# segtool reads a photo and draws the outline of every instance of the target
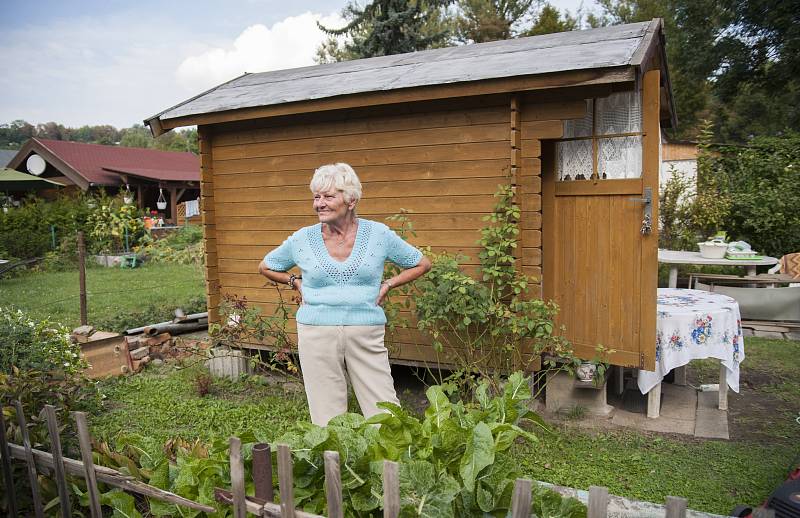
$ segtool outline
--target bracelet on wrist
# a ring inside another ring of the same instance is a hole
[[[301,279],[302,279],[302,277],[294,274],[295,273],[291,273],[287,282],[287,283],[292,289],[296,289],[294,284],[296,280]]]
[[[383,284],[387,285],[389,289],[391,289],[395,286],[394,285],[391,281],[387,279],[388,280],[384,280],[382,284]]]

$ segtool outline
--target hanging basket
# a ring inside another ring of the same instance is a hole
[[[126,205],[129,205],[133,203],[134,199],[132,195],[130,196],[126,196],[123,196],[123,200]]]
[[[159,187],[159,197],[156,204],[158,209],[161,210],[165,210],[167,206],[167,203],[163,193],[163,189]]]

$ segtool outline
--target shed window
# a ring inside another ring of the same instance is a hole
[[[616,93],[605,98],[587,99],[587,115],[582,119],[564,121],[564,137],[556,144],[557,178],[562,181],[589,179],[620,179],[641,177],[642,151],[642,129],[640,92],[631,91]]]

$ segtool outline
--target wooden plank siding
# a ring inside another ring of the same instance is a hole
[[[202,141],[201,156],[204,160],[202,211],[207,234],[207,267],[210,312],[218,308],[221,295],[243,296],[271,315],[278,300],[275,290],[256,270],[264,254],[282,243],[295,230],[317,222],[308,185],[315,167],[340,160],[353,166],[363,183],[363,197],[358,206],[358,216],[379,221],[406,209],[418,235],[408,237],[413,245],[467,255],[466,270],[477,274],[480,230],[487,223],[482,218],[492,211],[498,186],[513,180],[521,209],[519,259],[525,274],[541,278],[542,255],[541,140],[561,137],[563,123],[559,116],[570,118],[583,115],[583,102],[547,101],[525,111],[512,110],[511,95],[426,103],[424,112],[419,106],[377,107],[343,111],[339,120],[330,112],[272,119],[213,125],[213,136]],[[392,359],[411,361],[431,360],[433,354],[416,330],[404,330],[394,337],[396,347]],[[517,107],[526,99],[518,94]]]
[[[207,303],[210,323],[219,322],[218,308],[220,300],[219,287],[217,235],[215,220],[215,208],[213,182],[214,177],[211,130],[201,126],[198,129],[198,134],[201,168],[201,217],[203,226],[205,250],[205,274]]]

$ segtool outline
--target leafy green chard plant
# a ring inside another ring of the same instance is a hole
[[[475,402],[467,403],[457,399],[457,388],[452,384],[431,386],[426,392],[430,404],[421,419],[390,403],[380,403],[386,412],[367,419],[357,414],[345,414],[335,417],[325,428],[302,422],[292,431],[274,440],[273,452],[277,452],[277,444],[288,444],[292,450],[295,505],[305,511],[323,515],[327,513],[324,480],[324,451],[339,452],[344,512],[346,517],[378,517],[382,515],[383,487],[382,480],[383,460],[399,462],[401,516],[441,518],[468,516],[508,516],[515,479],[522,476],[514,454],[517,441],[537,441],[537,435],[528,430],[547,427],[527,406],[531,396],[526,378],[519,372],[511,374],[496,397],[486,381],[477,386]],[[101,464],[119,469],[140,480],[218,509],[212,516],[229,516],[230,508],[214,502],[213,487],[230,488],[227,440],[219,439],[208,444],[173,439],[163,446],[138,436],[118,437],[114,449],[104,442],[95,446],[95,456]],[[578,502],[535,485],[533,503],[536,516],[572,518],[586,517],[586,508]],[[111,490],[104,493],[103,501],[130,516],[138,516],[132,497]],[[200,513],[148,499],[148,510],[152,516],[196,516]],[[240,437],[247,480],[252,480],[252,447],[258,438],[248,433]],[[273,455],[273,473],[277,473],[277,457]],[[247,494],[252,495],[255,487],[248,483]]]
[[[382,478],[383,460],[397,461],[399,465],[401,516],[449,517],[458,516],[506,516],[510,507],[514,482],[521,474],[512,455],[516,440],[537,441],[537,435],[520,427],[524,421],[530,421],[543,428],[547,427],[526,405],[531,396],[527,379],[518,371],[509,377],[498,395],[492,398],[489,382],[483,381],[476,390],[476,402],[468,404],[451,398],[458,391],[454,384],[433,385],[425,392],[430,403],[421,421],[391,402],[378,404],[387,411],[367,419],[357,414],[344,414],[333,419],[326,427],[304,424],[275,441],[290,444],[294,454],[295,499],[307,511],[321,514],[325,512],[324,473],[324,450],[339,451],[346,516],[379,516],[383,493]],[[547,506],[547,516],[585,516],[585,509],[578,501],[550,496],[534,499],[535,505]],[[536,514],[543,516],[541,507]]]
[[[570,345],[555,334],[554,318],[558,309],[554,303],[541,300],[530,292],[536,280],[520,272],[515,255],[518,245],[520,208],[513,203],[513,187],[506,185],[499,188],[494,212],[483,219],[490,224],[481,231],[478,274],[472,277],[461,268],[465,257],[446,253],[431,253],[433,266],[428,274],[416,282],[414,299],[419,329],[431,336],[434,350],[441,354],[445,362],[455,364],[469,385],[472,374],[491,381],[496,389],[503,375],[518,369],[529,370],[545,350],[555,356],[572,357]],[[545,363],[546,370],[559,369],[561,364]]]

